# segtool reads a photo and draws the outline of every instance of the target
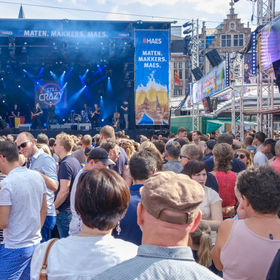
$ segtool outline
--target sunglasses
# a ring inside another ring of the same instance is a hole
[[[180,159],[185,158],[189,159],[187,160],[192,160],[187,156],[181,155],[179,157]]]
[[[244,159],[246,156],[243,154],[235,154],[234,157],[237,158]]]
[[[22,149],[20,148],[25,148],[27,146],[28,142],[29,142],[31,141],[27,141],[23,143],[18,146],[18,150]]]

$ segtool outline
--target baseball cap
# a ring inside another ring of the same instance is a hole
[[[88,155],[88,161],[92,159],[101,161],[102,162],[107,165],[112,165],[116,164],[109,158],[109,155],[105,149],[98,147],[91,150]]]
[[[204,197],[204,190],[202,186],[185,174],[177,174],[171,171],[165,171],[163,172],[159,172],[145,181],[144,185],[140,191],[142,203],[147,212],[157,219],[174,224],[189,224],[193,222],[197,216],[200,208],[200,205]],[[182,213],[185,215],[171,215],[163,210],[170,210],[174,212]]]
[[[215,141],[217,140],[209,140],[206,142],[206,147],[207,145],[208,149],[213,150],[213,149],[217,142]]]

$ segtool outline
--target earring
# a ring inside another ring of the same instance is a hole
[[[120,221],[119,220],[116,227],[117,235],[120,235],[121,229],[120,225]]]

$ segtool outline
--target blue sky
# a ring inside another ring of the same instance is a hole
[[[206,21],[206,27],[214,27],[221,23],[225,16],[229,11],[229,4],[230,0],[94,0],[50,0],[46,1],[34,0],[24,0],[20,1],[14,0],[8,0],[4,1],[0,1],[0,18],[17,18],[20,3],[24,4],[23,5],[26,18],[61,19],[71,19],[102,20],[154,20],[169,21],[177,20],[179,25],[190,19],[198,19]],[[250,20],[252,13],[252,2],[248,0],[241,0],[235,4],[235,9],[239,16],[245,24]],[[69,10],[63,8],[80,9],[85,9],[95,11],[104,11],[105,13],[90,12]],[[60,7],[60,9],[53,9],[45,7],[39,5],[56,6]],[[154,17],[144,17],[140,15],[149,15]],[[275,6],[279,10],[280,2]],[[132,16],[127,14],[135,14],[139,16]],[[35,7],[27,4],[38,5]],[[158,16],[167,18],[155,18]],[[122,15],[117,13],[123,13]],[[256,6],[255,13],[256,15]]]

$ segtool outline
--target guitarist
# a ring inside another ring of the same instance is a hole
[[[94,104],[94,111],[92,110],[90,111],[91,119],[92,128],[97,127],[98,127],[98,123],[100,115],[100,107],[99,109],[98,104]]]
[[[41,114],[42,116],[43,112],[41,108],[39,103],[36,103],[35,107],[32,111],[31,113],[32,125],[32,129],[41,129],[42,127],[41,118]]]

